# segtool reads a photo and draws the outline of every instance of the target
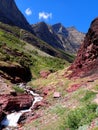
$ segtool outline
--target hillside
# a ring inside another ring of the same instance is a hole
[[[31,77],[38,77],[39,74],[41,70],[48,70],[55,71],[61,68],[63,68],[65,63],[69,64],[65,60],[50,56],[53,55],[50,53],[54,53],[54,56],[62,57],[63,58],[66,57],[65,59],[69,61],[73,61],[73,57],[67,53],[63,54],[63,57],[62,56],[62,53],[60,53],[55,49],[48,45],[44,42],[39,39],[37,39],[34,35],[30,33],[13,26],[13,27],[6,24],[0,23],[0,68],[1,72],[0,72],[3,77],[5,77],[9,79],[15,80],[15,76],[17,80],[17,78],[20,77],[20,80],[20,81],[22,80],[27,81],[31,79]],[[19,70],[18,71],[19,67],[21,71],[21,68],[26,71],[24,74],[21,74]],[[16,70],[15,74],[17,75],[13,75],[12,71],[10,71],[11,69],[11,65],[13,69],[14,72],[16,67],[17,68]],[[4,72],[6,73],[2,73],[2,71]],[[26,73],[28,74],[26,77]],[[22,77],[19,76],[20,76],[25,75]],[[27,79],[25,78],[28,77]],[[40,51],[39,49],[40,47]],[[30,74],[31,73],[33,74]]]
[[[31,27],[24,16],[23,15],[19,10],[16,5],[14,0],[0,0],[0,21],[4,23],[12,25],[17,26],[24,29],[29,31],[33,33],[34,33]]]
[[[44,101],[39,104],[39,106],[43,106],[35,112],[40,116],[34,120],[29,122],[29,124],[25,124],[23,128],[26,130],[27,129],[37,129],[35,128],[42,130],[78,130],[98,130],[98,47],[98,34],[98,18],[97,18],[92,21],[92,22],[84,40],[84,41],[79,50],[77,56],[75,60],[70,67],[65,68],[54,73],[49,75],[47,78],[40,78],[33,81],[29,82],[29,85],[34,86],[38,93],[40,91],[42,96],[44,97]],[[43,104],[43,102],[45,103],[47,104]]]

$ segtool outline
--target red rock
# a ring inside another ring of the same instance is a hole
[[[47,70],[44,70],[40,72],[40,76],[43,78],[47,78],[48,76],[51,72]]]
[[[88,32],[85,37],[84,41],[79,50],[76,58],[74,62],[69,69],[70,70],[73,72],[69,75],[69,78],[76,77],[80,77],[89,76],[95,73],[98,73],[98,18],[97,18],[93,20],[88,31]]]
[[[79,84],[74,84],[69,88],[68,87],[67,92],[72,92],[77,90],[81,85]]]
[[[59,98],[61,96],[60,93],[61,92],[54,92],[53,97],[55,98]]]
[[[32,111],[34,109],[35,110],[40,108],[41,107],[49,107],[49,103],[47,101],[43,100],[39,102],[36,102],[33,108],[32,107]]]
[[[48,95],[49,91],[48,89],[45,89],[43,92],[44,95]]]
[[[6,114],[6,112],[10,113],[12,111],[18,111],[24,109],[28,109],[32,104],[32,98],[34,98],[30,95],[26,94],[21,94],[13,96],[14,95],[8,94],[9,95],[5,94],[6,95],[0,95],[0,121],[3,117],[4,111]]]

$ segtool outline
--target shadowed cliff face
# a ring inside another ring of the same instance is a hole
[[[17,26],[33,33],[33,31],[31,27],[23,15],[19,10],[16,5],[14,0],[0,0],[0,21],[4,23]]]
[[[95,73],[98,73],[98,18],[97,18],[93,20],[87,34],[86,35],[83,43],[80,48],[78,52],[77,57],[75,61],[69,69],[72,70],[72,74],[70,76],[72,77],[77,76],[81,77],[82,76],[87,76],[91,75]]]
[[[76,29],[72,27],[68,28],[66,28],[60,23],[59,23],[52,25],[53,26],[47,24],[43,22],[42,22],[32,25],[32,27],[37,37],[38,37],[49,44],[50,45],[56,48],[61,49],[67,52],[72,53],[76,53],[80,46],[80,45],[84,38],[85,34],[84,34],[80,32]]]

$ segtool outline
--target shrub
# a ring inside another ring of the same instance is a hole
[[[91,91],[87,91],[85,95],[85,96],[80,100],[84,102],[85,100],[87,102],[88,101],[95,97],[96,93]]]
[[[87,105],[81,108],[76,109],[69,112],[66,119],[64,119],[63,128],[62,130],[66,130],[66,128],[69,128],[71,130],[75,130],[79,128],[81,126],[89,124],[93,119],[97,117],[96,111],[97,105],[95,104],[87,104]]]
[[[20,86],[15,85],[14,87],[13,85],[13,90],[14,88],[15,92],[20,93],[24,93],[24,89],[19,87]]]

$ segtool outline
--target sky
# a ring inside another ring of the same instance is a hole
[[[87,33],[85,32],[87,32],[91,22],[94,18],[98,17],[98,0],[15,0],[16,4],[21,12],[23,13],[27,20],[30,24],[34,24],[43,21],[47,23],[52,25],[58,23],[62,23],[65,27],[69,27],[74,26],[81,32]]]

